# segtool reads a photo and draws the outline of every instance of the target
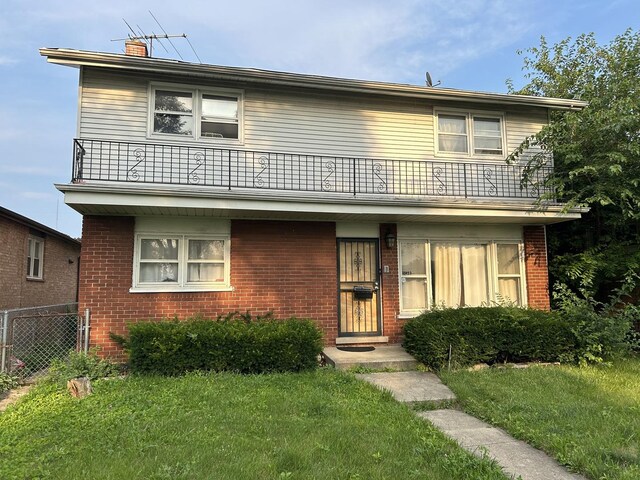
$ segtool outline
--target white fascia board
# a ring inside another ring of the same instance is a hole
[[[245,82],[358,93],[409,97],[439,100],[462,101],[506,105],[535,106],[566,110],[581,110],[589,104],[583,100],[482,92],[438,87],[432,87],[303,74],[256,69],[191,63],[182,61],[68,49],[42,48],[39,53],[50,63],[76,67],[83,66],[129,70],[215,79],[241,83]]]
[[[560,205],[549,206],[543,212],[529,204],[482,203],[434,201],[429,203],[423,201],[399,201],[346,197],[329,199],[318,197],[286,197],[276,195],[266,196],[248,195],[243,192],[228,192],[204,195],[202,193],[183,191],[163,192],[156,189],[131,188],[127,191],[121,187],[118,192],[111,188],[65,184],[55,186],[65,194],[65,202],[72,207],[76,205],[104,207],[131,207],[132,213],[142,208],[164,209],[168,212],[180,209],[209,210],[222,210],[233,215],[234,211],[259,213],[262,218],[265,213],[271,212],[275,215],[285,213],[311,218],[315,215],[351,215],[391,219],[400,217],[433,218],[482,218],[506,221],[544,224],[580,218],[582,211],[563,212]]]

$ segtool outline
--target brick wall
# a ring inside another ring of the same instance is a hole
[[[129,293],[132,280],[134,233],[134,219],[129,217],[107,217],[85,216],[83,223],[83,239],[82,270],[80,280],[80,309],[90,308],[92,321],[91,345],[101,345],[103,354],[121,358],[122,351],[109,339],[109,332],[125,334],[127,322],[142,319],[160,319],[177,315],[180,319],[199,313],[210,317],[236,310],[258,314],[273,310],[277,317],[295,316],[314,318],[325,333],[325,343],[334,344],[337,333],[336,264],[335,223],[324,222],[231,221],[231,283],[235,290],[230,292],[162,293]]]
[[[545,231],[544,226],[524,226],[523,230],[525,257],[528,303],[530,307],[546,310],[550,309],[548,270]]]
[[[0,284],[0,310],[7,309],[66,303],[76,302],[78,258],[80,254],[80,246],[52,235],[43,233],[44,247],[43,280],[27,280],[27,244],[30,233],[30,227],[4,217],[0,217]]]
[[[384,331],[384,335],[389,337],[389,343],[399,343],[401,340],[404,321],[397,318],[400,308],[399,300],[398,267],[398,257],[397,244],[392,248],[387,248],[385,241],[385,235],[390,232],[397,237],[397,228],[396,224],[380,224],[380,231],[381,253],[381,268],[384,270],[381,276],[382,292]],[[389,267],[389,272],[385,274],[384,269],[385,265]]]

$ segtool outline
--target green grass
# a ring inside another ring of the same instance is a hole
[[[244,376],[233,374],[189,375],[177,378],[135,377],[94,382],[94,395],[81,400],[73,399],[65,392],[41,385],[24,400],[0,415],[0,479],[69,478],[112,479],[256,479],[282,478],[353,479],[413,478],[444,479],[505,479],[494,463],[473,457],[445,438],[428,423],[419,419],[405,406],[395,402],[389,394],[355,379],[353,375],[325,369],[307,373]]]
[[[464,410],[508,431],[513,435],[549,453],[571,469],[582,473],[592,479],[613,479],[636,480],[640,478],[640,358],[619,361],[610,366],[598,366],[582,368],[566,366],[532,367],[528,369],[494,369],[471,372],[442,373],[443,379],[457,395]]]

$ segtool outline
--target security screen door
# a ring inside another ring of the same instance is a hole
[[[381,335],[380,320],[379,272],[378,253],[378,239],[338,239],[338,277],[339,323],[339,336],[348,336]]]

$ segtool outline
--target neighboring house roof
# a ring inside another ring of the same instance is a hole
[[[202,64],[166,59],[56,48],[41,48],[40,54],[47,57],[48,62],[76,67],[83,66],[102,67],[145,72],[191,76],[219,80],[315,89],[330,91],[336,91],[450,101],[463,101],[477,103],[525,106],[534,106],[565,110],[580,110],[589,104],[583,100],[491,93],[445,88],[359,80],[315,75],[289,73],[266,70]]]
[[[44,225],[29,218],[12,211],[0,206],[0,216],[34,229],[41,231],[65,241],[81,246],[81,241],[73,238],[63,233]]]

